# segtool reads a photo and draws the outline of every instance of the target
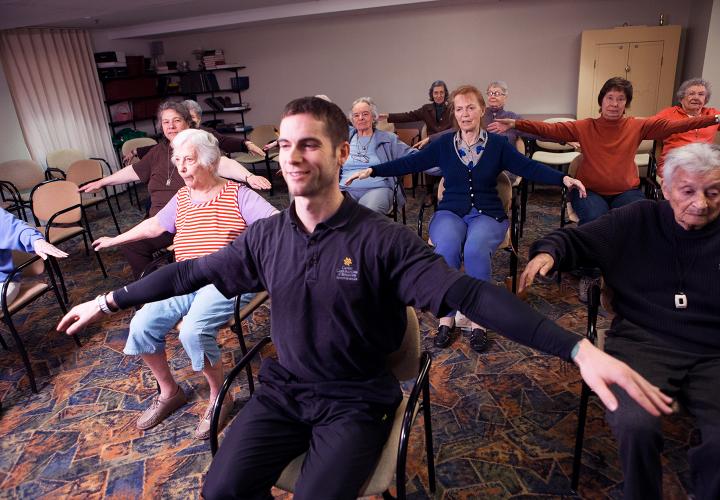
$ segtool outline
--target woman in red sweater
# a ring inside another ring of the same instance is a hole
[[[676,133],[708,126],[718,122],[720,115],[691,118],[676,121],[654,118],[642,119],[624,116],[626,108],[632,102],[633,90],[632,83],[618,76],[606,81],[599,93],[600,117],[567,122],[551,123],[509,119],[499,119],[486,128],[492,132],[501,133],[513,127],[525,132],[563,142],[576,141],[580,143],[583,153],[583,161],[575,177],[587,187],[587,198],[580,198],[575,190],[570,195],[571,203],[582,224],[591,221],[612,209],[622,206],[643,198],[642,192],[638,189],[640,182],[634,157],[641,141],[647,139],[662,139]]]

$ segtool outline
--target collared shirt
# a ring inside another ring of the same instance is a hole
[[[451,268],[409,229],[363,207],[346,195],[339,210],[310,234],[304,231],[295,214],[294,205],[277,215],[254,223],[237,239],[222,250],[198,261],[202,271],[224,295],[231,296],[248,291],[267,289],[272,299],[272,335],[281,366],[298,380],[308,382],[369,380],[387,377],[386,357],[400,346],[406,323],[406,305],[427,309],[436,314],[440,312],[446,292],[462,275]]]

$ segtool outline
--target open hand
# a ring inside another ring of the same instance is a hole
[[[269,180],[262,176],[254,175],[256,174],[250,174],[245,180],[249,186],[254,189],[263,190],[269,190],[272,186]]]
[[[82,186],[77,189],[81,192],[87,193],[91,193],[99,190],[103,188],[103,184],[102,179],[96,181],[90,182]]]
[[[549,253],[540,253],[529,261],[519,280],[518,290],[518,294],[522,293],[524,290],[532,284],[538,272],[539,272],[541,276],[546,276],[551,270],[554,264],[554,259]]]
[[[511,128],[515,128],[515,120],[508,118],[498,118],[487,126],[487,131],[500,134],[505,132]]]
[[[582,182],[569,176],[565,176],[563,179],[563,183],[567,188],[569,190],[578,189],[580,198],[586,198],[587,196],[586,189]]]
[[[419,150],[421,149],[429,143],[429,137],[426,137],[426,138],[419,141],[412,146],[414,148]]]
[[[574,360],[580,369],[581,375],[590,388],[594,391],[610,411],[616,411],[619,402],[610,390],[609,385],[617,385],[626,391],[628,395],[653,416],[672,413],[672,399],[661,392],[659,388],[653,385],[626,364],[612,357],[594,346],[585,338],[580,343],[578,352]]]
[[[68,254],[43,239],[38,239],[33,242],[33,252],[44,260],[47,260],[48,256],[53,256],[59,258],[64,258],[68,256]]]
[[[115,246],[114,238],[110,237],[101,237],[92,242],[93,250],[97,251]]]
[[[368,178],[372,175],[373,169],[371,168],[366,168],[355,173],[350,176],[345,183],[346,186],[349,186],[355,180],[360,180]]]
[[[104,315],[94,300],[75,306],[61,319],[56,328],[59,331],[64,331],[69,335],[73,335],[78,333],[83,330],[86,326],[98,320]]]
[[[263,148],[261,148],[255,144],[251,141],[246,141],[245,144],[248,149],[249,153],[255,156],[263,157],[265,156],[265,152]]]

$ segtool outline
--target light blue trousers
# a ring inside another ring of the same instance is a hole
[[[491,276],[491,260],[494,253],[505,237],[509,224],[507,219],[500,222],[489,216],[483,215],[474,208],[462,218],[453,212],[446,210],[438,210],[433,217],[429,226],[429,235],[435,247],[435,253],[442,255],[448,265],[458,270],[464,261],[465,273],[474,278],[489,281]],[[454,316],[455,311],[448,313],[447,317]]]
[[[206,356],[213,367],[220,359],[220,350],[216,342],[217,332],[232,316],[234,308],[234,298],[228,300],[212,285],[208,285],[195,292],[147,304],[137,312],[131,321],[129,335],[123,352],[127,355],[153,354],[164,351],[166,335],[182,318],[183,322],[179,334],[179,338],[192,363],[193,370],[200,371],[204,368],[204,361]],[[241,295],[241,308],[255,296],[254,292]]]

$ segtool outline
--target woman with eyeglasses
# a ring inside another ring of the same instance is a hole
[[[414,151],[394,134],[374,128],[378,118],[377,108],[371,97],[361,97],[353,102],[349,115],[352,125],[349,138],[350,148],[350,156],[341,169],[340,185],[342,190],[347,192],[360,204],[385,215],[392,210],[394,191],[398,188],[398,206],[404,205],[404,198],[401,190],[396,184],[396,179],[392,177],[380,177],[358,181],[351,186],[346,186],[346,181],[352,177],[356,172],[364,170],[369,167],[402,157]]]
[[[504,169],[539,183],[564,185],[570,189],[577,188],[584,197],[584,186],[579,181],[521,155],[504,137],[488,133],[482,126],[482,117],[485,112],[485,102],[481,92],[473,86],[465,85],[455,90],[450,97],[456,128],[455,133],[442,134],[419,152],[394,161],[358,171],[347,179],[354,186],[355,179],[373,179],[424,171],[438,166],[444,180],[445,192],[429,225],[429,233],[437,254],[441,255],[451,267],[459,269],[464,262],[465,272],[471,277],[487,281],[491,279],[491,257],[503,240],[510,224],[497,190],[497,178]],[[453,340],[455,311],[450,311],[442,318],[433,344],[441,348],[449,346]],[[483,352],[488,348],[489,342],[485,328],[473,323],[469,344],[474,351]]]

